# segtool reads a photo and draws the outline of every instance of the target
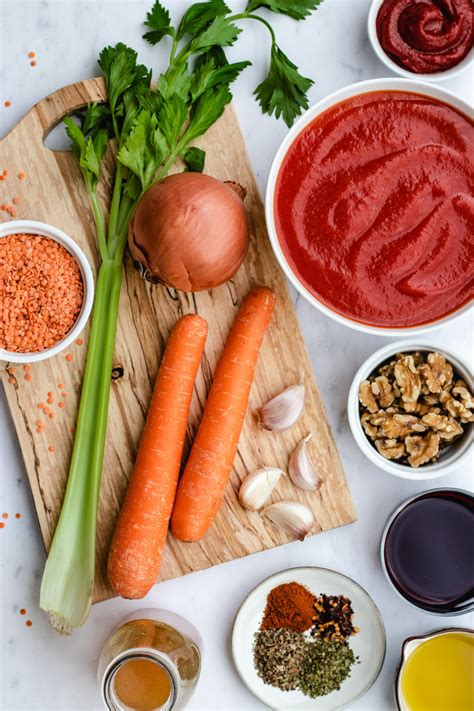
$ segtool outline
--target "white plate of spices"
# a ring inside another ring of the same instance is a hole
[[[384,624],[375,604],[366,591],[350,578],[329,569],[308,566],[288,569],[267,578],[251,591],[240,607],[234,622],[232,641],[233,657],[238,673],[249,690],[263,703],[273,709],[306,709],[334,711],[345,707],[366,693],[378,677],[384,661],[386,645]]]

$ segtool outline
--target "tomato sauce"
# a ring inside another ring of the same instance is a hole
[[[397,91],[382,91],[357,95],[327,110],[301,131],[288,150],[278,175],[274,201],[275,226],[281,247],[292,269],[310,292],[325,305],[346,317],[367,324],[382,327],[407,327],[425,324],[444,317],[472,299],[474,278],[474,185],[473,124],[467,117],[440,101],[413,93]]]

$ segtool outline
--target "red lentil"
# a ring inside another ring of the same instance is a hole
[[[22,171],[18,173],[18,177],[20,180],[24,180],[26,177],[26,173]]]
[[[74,324],[80,311],[83,299],[83,284],[79,268],[75,259],[64,247],[53,240],[39,235],[13,234],[0,240],[0,300],[3,304],[0,322],[0,347],[13,352],[37,352],[52,346],[64,338]]]
[[[49,445],[48,450],[50,452],[54,452],[56,451],[56,447],[53,445]]]
[[[0,522],[0,528],[4,528],[5,526],[4,522]]]
[[[15,382],[15,378],[10,376],[8,380],[8,381],[10,384],[14,384]]]
[[[10,107],[11,105],[11,101],[7,100],[6,102],[5,100],[5,107]]]
[[[13,367],[9,367],[7,370],[7,371],[9,375],[13,375],[15,372],[15,368]]]
[[[83,339],[81,338],[77,338],[76,341],[75,341],[78,346],[81,346],[83,343]]]
[[[19,611],[21,615],[26,615],[27,611],[25,608],[21,608],[23,609],[19,609],[21,610]]]
[[[21,518],[21,514],[20,513],[16,513],[15,516],[16,519],[20,519]]]
[[[31,627],[33,623],[32,622],[31,620],[27,620],[25,624],[27,625],[25,626]]]
[[[33,58],[37,55],[36,54],[34,51],[30,51],[29,53],[28,51],[28,58],[32,59]]]
[[[8,519],[9,515],[7,512],[5,512],[2,514],[2,518],[7,519]]]
[[[33,67],[35,67],[37,64],[38,63],[34,60],[30,62],[30,65]]]
[[[58,403],[59,408],[63,408],[65,407],[65,403],[62,401]]]
[[[18,205],[20,202],[20,198],[19,196],[15,196],[12,201],[14,205]]]
[[[36,424],[38,428],[39,427],[42,427],[43,423],[42,420],[37,420]]]
[[[50,412],[48,415],[49,419],[54,419],[55,417],[55,416],[54,412]]]
[[[51,409],[49,407],[45,407],[43,408],[45,415],[49,415],[51,413]]]
[[[64,383],[59,383],[58,388],[60,389],[64,389],[65,387]]]
[[[47,402],[49,404],[54,404],[54,398],[50,397],[48,397]]]
[[[73,356],[71,354],[67,354],[65,357],[68,362],[71,362],[73,360]]]
[[[67,394],[68,395],[66,391],[64,391],[61,393],[61,397],[63,398],[67,398]]]
[[[3,177],[6,178],[8,177],[9,173],[7,169],[4,169],[3,172]]]
[[[24,377],[25,380],[27,381],[31,381],[32,379],[32,377],[31,373],[26,373]]]
[[[45,408],[45,404],[41,402],[37,404],[37,408],[41,410],[44,410]]]

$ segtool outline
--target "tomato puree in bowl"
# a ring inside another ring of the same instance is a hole
[[[474,0],[384,0],[377,15],[376,26],[379,41],[383,49],[391,59],[404,68],[415,73],[435,73],[444,71],[457,65],[465,58],[472,48],[474,37]]]
[[[369,325],[388,328],[417,326],[437,320],[458,309],[472,298],[474,275],[474,185],[473,124],[467,117],[448,105],[431,97],[403,91],[375,91],[351,97],[320,114],[296,136],[283,160],[277,180],[274,201],[275,226],[280,245],[293,272],[314,297],[331,309],[348,318]]]

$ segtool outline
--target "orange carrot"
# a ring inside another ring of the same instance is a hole
[[[239,311],[218,364],[199,428],[186,466],[179,484],[172,516],[171,529],[174,536],[182,541],[199,541],[211,525],[220,507],[231,472],[246,411],[255,368],[263,338],[270,322],[276,298],[270,289],[261,287],[252,290],[245,299]]]
[[[156,582],[176,491],[194,383],[204,347],[207,331],[207,321],[196,315],[188,315],[179,320],[170,334],[156,381],[151,403],[127,493],[114,534],[108,560],[108,577],[114,591],[125,598],[142,598]]]

